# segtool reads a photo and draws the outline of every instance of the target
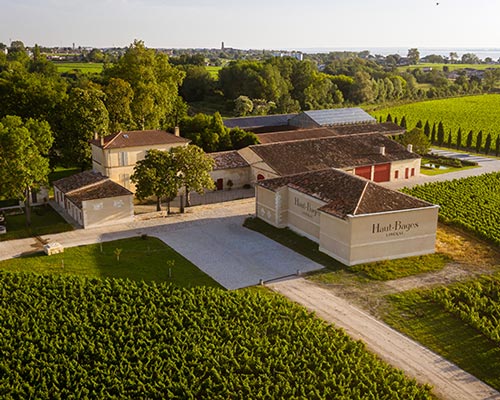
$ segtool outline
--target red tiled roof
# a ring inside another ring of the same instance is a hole
[[[247,161],[235,150],[231,151],[228,151],[212,153],[207,154],[215,160],[214,170],[228,169],[237,168],[248,167],[249,165]]]
[[[96,146],[106,149],[146,146],[168,144],[173,144],[177,143],[184,144],[191,142],[189,140],[161,130],[145,130],[143,131],[129,131],[117,133],[104,137],[104,146],[101,146],[101,139],[93,140],[90,142]]]
[[[281,187],[286,186],[316,198],[328,204],[323,205],[319,210],[345,220],[346,215],[360,215],[428,207],[433,207],[433,204],[418,199],[383,187],[366,179],[337,170],[328,169],[319,171],[310,172],[278,178],[260,181],[256,184],[270,190],[275,191]]]
[[[367,165],[379,164],[401,160],[417,159],[421,157],[417,154],[407,151],[405,147],[380,134],[361,134],[359,135],[342,136],[258,145],[253,145],[249,148],[281,176],[292,175],[309,171],[331,168],[346,168]],[[385,147],[385,154],[381,154],[380,147]]]

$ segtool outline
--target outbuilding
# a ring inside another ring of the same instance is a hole
[[[438,211],[438,206],[383,187],[366,179],[335,169],[321,170],[260,181],[256,187],[256,216],[274,226],[280,228],[286,227],[318,243],[321,251],[347,265],[433,253],[435,248]]]
[[[94,171],[86,171],[54,182],[54,196],[57,204],[63,209],[65,214],[70,217],[81,226],[85,228],[121,223],[129,222],[133,221],[134,212],[133,209],[133,196],[132,192],[99,173]]]

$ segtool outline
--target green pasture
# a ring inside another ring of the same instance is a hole
[[[434,63],[420,63],[416,65],[404,66],[398,67],[399,72],[403,72],[409,69],[412,70],[416,69],[431,68],[435,70],[443,71],[443,67],[448,67],[448,70],[451,71],[463,69],[467,68],[479,70],[485,70],[489,68],[500,68],[500,64],[456,64]]]
[[[101,73],[103,69],[103,63],[95,63],[87,62],[89,63],[75,62],[64,62],[62,63],[54,63],[56,66],[59,73],[63,73],[70,72],[74,70],[77,70],[84,74]]]
[[[213,78],[217,80],[218,78],[218,72],[223,68],[220,66],[207,66],[206,69],[210,74]]]

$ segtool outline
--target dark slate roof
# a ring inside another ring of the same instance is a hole
[[[341,108],[337,109],[315,110],[304,111],[305,114],[320,126],[324,126],[339,125],[357,123],[367,123],[376,122],[376,119],[360,108]]]
[[[108,179],[107,180],[99,182],[93,185],[82,188],[78,190],[75,190],[65,196],[70,200],[80,209],[83,201],[110,198],[128,195],[132,195],[132,192],[120,185]]]
[[[249,165],[247,161],[235,150],[231,151],[228,151],[212,153],[207,154],[215,160],[214,170],[228,169],[237,168],[248,167]]]
[[[64,178],[54,181],[53,184],[56,187],[63,193],[68,193],[74,190],[91,185],[95,184],[102,181],[107,180],[108,178],[97,172],[89,170],[91,171],[86,171]]]
[[[326,137],[337,136],[335,130],[327,128],[314,128],[312,129],[303,129],[287,131],[271,133],[265,133],[257,135],[260,143],[263,144],[285,142],[290,141],[303,140]]]
[[[288,120],[297,115],[298,114],[282,114],[278,115],[256,116],[233,118],[225,119],[223,124],[228,128],[233,128],[238,127],[242,129],[253,129],[267,127],[271,127],[284,126],[288,125]]]
[[[145,130],[143,131],[129,131],[117,133],[104,137],[104,149],[121,148],[143,146],[149,146],[167,144],[173,144],[177,143],[182,144],[189,143],[189,140],[161,130]],[[93,140],[90,142],[98,147],[102,147],[99,139]]]
[[[328,203],[318,209],[339,218],[345,219],[346,215],[360,215],[428,207],[433,207],[433,204],[418,199],[383,187],[370,181],[342,171],[331,169],[325,170],[317,171],[260,181],[257,184],[270,190],[275,191],[282,187],[286,186],[316,198],[326,203]]]
[[[406,131],[398,125],[392,122],[386,122],[384,123],[378,123],[360,124],[337,126],[331,128],[338,135],[349,135],[367,133],[380,133],[386,135],[397,135],[402,134]]]
[[[344,136],[267,144],[263,145],[254,145],[250,147],[260,158],[280,175],[284,176],[329,168],[344,168],[385,163],[395,161],[421,158],[417,154],[407,151],[405,147],[380,134],[359,134],[361,135]],[[380,149],[383,145],[385,149],[385,155],[380,154]]]
[[[276,143],[281,142],[319,138],[338,136],[371,133],[380,133],[386,135],[398,135],[404,133],[406,130],[391,122],[385,123],[378,123],[360,124],[342,125],[331,127],[326,127],[307,129],[302,129],[269,133],[263,133],[257,135],[261,144]]]

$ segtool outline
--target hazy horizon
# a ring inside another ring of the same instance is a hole
[[[413,48],[500,49],[500,32],[496,20],[500,12],[500,2],[477,0],[473,3],[463,0],[450,1],[382,0],[377,1],[355,0],[349,2],[313,0],[306,4],[296,0],[254,1],[250,4],[241,4],[227,0],[88,0],[83,3],[72,0],[19,0],[15,1],[0,0],[4,18],[0,27],[0,41],[9,44],[11,40],[20,40],[30,47],[36,43],[48,47],[69,47],[73,45],[85,47],[126,47],[136,39],[143,40],[148,47],[163,48],[219,48],[223,41],[227,47],[242,49],[286,49]]]

